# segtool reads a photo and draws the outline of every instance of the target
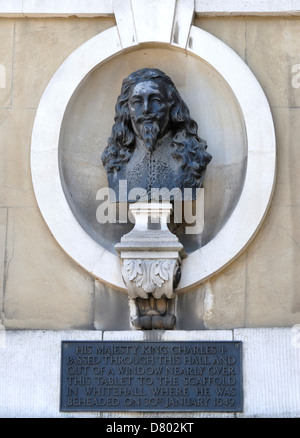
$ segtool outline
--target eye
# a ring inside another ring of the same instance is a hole
[[[155,97],[152,97],[152,101],[154,102],[161,103],[162,101],[163,100],[159,97],[157,96],[153,96]]]
[[[138,97],[134,97],[136,98],[132,98],[130,101],[131,104],[133,105],[137,105],[142,103],[142,99]]]

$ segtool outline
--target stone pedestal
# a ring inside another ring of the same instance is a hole
[[[130,206],[130,210],[135,220],[135,227],[131,232],[122,237],[121,242],[115,246],[120,254],[123,278],[127,288],[130,301],[132,327],[142,329],[174,329],[176,320],[174,301],[176,288],[180,279],[180,270],[181,258],[185,255],[183,247],[176,236],[169,231],[167,223],[172,209],[172,203],[135,203]]]

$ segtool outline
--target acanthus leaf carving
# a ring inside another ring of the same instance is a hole
[[[132,259],[124,260],[123,264],[123,268],[125,276],[125,282],[127,278],[131,282],[135,282],[136,289],[137,288],[141,287],[145,293],[153,293],[157,287],[162,287],[164,283],[170,279],[170,271],[171,265],[169,261],[164,259],[160,260],[150,260]]]
[[[138,275],[142,275],[142,270],[141,263],[142,265],[142,260],[137,259],[137,260],[132,259],[130,260],[124,260],[123,267],[126,272],[126,276],[127,275],[129,280],[131,281],[135,280]]]

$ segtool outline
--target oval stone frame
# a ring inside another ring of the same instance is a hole
[[[219,73],[230,87],[240,107],[244,121],[248,149],[246,174],[243,189],[238,202],[229,219],[215,237],[206,245],[190,254],[182,261],[182,276],[177,291],[183,292],[195,287],[224,268],[241,254],[258,230],[267,212],[272,196],[275,181],[276,161],[276,151],[274,127],[269,105],[263,91],[255,77],[241,58],[231,49],[221,41],[210,34],[192,25],[184,49],[207,63]],[[31,168],[34,190],[39,208],[55,239],[71,258],[86,270],[101,281],[122,291],[127,291],[122,278],[119,258],[102,247],[85,232],[74,216],[65,197],[61,183],[58,159],[58,149],[61,126],[66,108],[75,90],[90,71],[112,57],[124,53],[119,28],[115,26],[97,35],[82,45],[71,54],[57,71],[49,83],[42,97],[37,111],[32,134],[31,157]],[[155,44],[171,45],[176,51],[176,45],[157,38]],[[140,48],[139,44],[135,42],[135,47]],[[147,42],[152,44],[153,38]]]

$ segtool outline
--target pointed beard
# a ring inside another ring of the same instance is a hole
[[[152,153],[154,149],[156,144],[159,137],[159,133],[160,131],[159,126],[156,121],[152,121],[154,122],[143,124],[140,129],[140,134],[147,148]]]

